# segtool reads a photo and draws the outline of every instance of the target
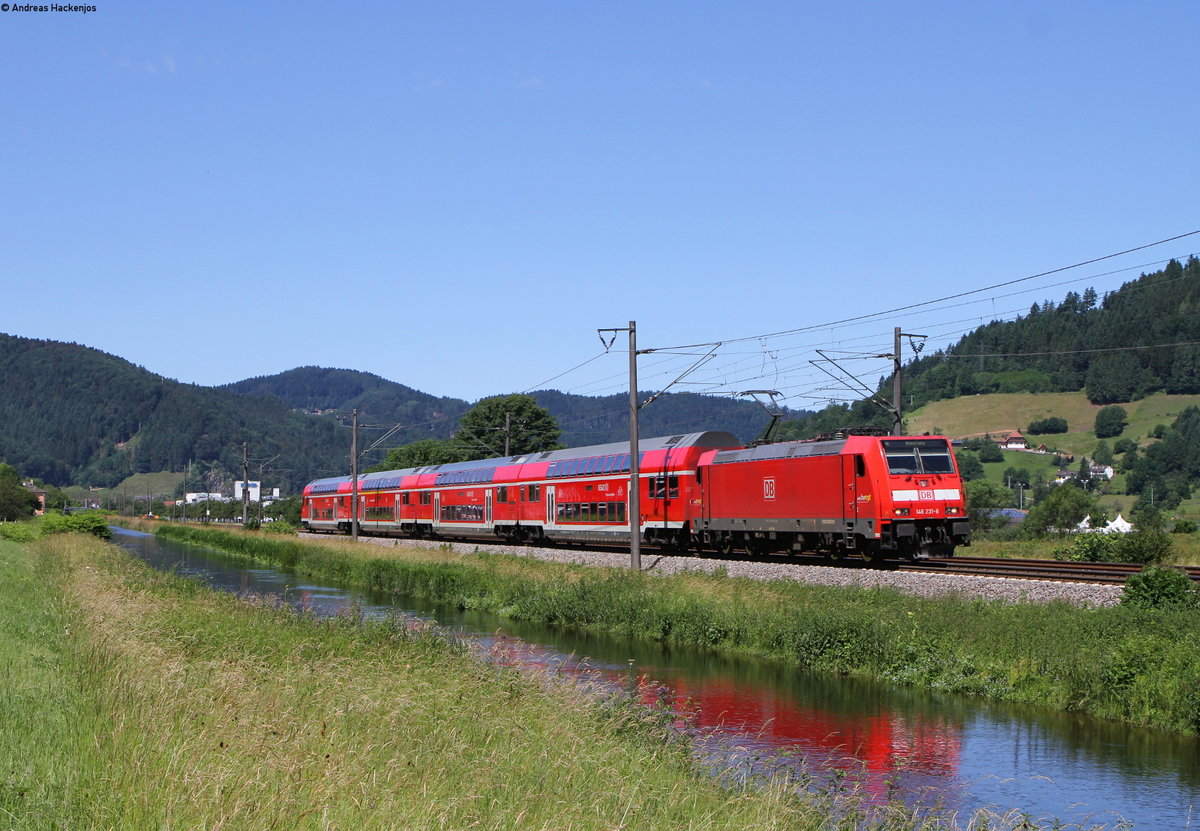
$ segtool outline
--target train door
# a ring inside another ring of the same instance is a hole
[[[438,491],[433,493],[433,506],[432,527],[436,528],[439,524],[441,520],[440,508],[441,496],[441,492]]]
[[[866,474],[865,460],[863,454],[842,455],[842,470],[845,487],[843,505],[843,541],[846,549],[859,550],[864,559],[873,558],[875,533],[873,494],[869,478]]]
[[[859,504],[859,484],[861,477],[859,473],[863,466],[863,459],[861,455],[842,455],[842,480],[845,485],[843,505],[843,518],[845,526],[848,530],[852,530],[858,518]]]
[[[546,508],[545,521],[545,528],[551,529],[556,527],[556,503],[555,486],[549,484],[545,486],[545,504]]]
[[[490,527],[492,525],[493,517],[493,489],[489,488],[485,490],[485,500],[484,521],[486,525]]]

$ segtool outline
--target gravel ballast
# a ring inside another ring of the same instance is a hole
[[[722,568],[728,576],[762,580],[793,580],[806,583],[867,588],[888,587],[911,594],[928,597],[955,595],[1016,603],[1045,603],[1060,601],[1082,606],[1113,606],[1119,603],[1124,588],[1118,586],[1006,578],[907,572],[862,567],[852,561],[846,566],[805,565],[784,562],[770,563],[669,555],[645,549],[641,554],[642,568],[649,573],[666,575],[689,571],[715,571]],[[384,537],[360,537],[360,541],[390,547],[398,545],[433,548],[448,547],[457,553],[468,554],[483,550],[532,557],[548,561],[606,567],[628,567],[629,553],[593,551],[569,548],[491,545],[483,543],[396,539]]]

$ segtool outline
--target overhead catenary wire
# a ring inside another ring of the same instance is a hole
[[[1023,313],[1027,308],[993,310],[977,317],[961,317],[951,321],[929,321],[929,317],[950,308],[958,308],[1036,292],[1074,283],[1081,283],[1186,258],[1195,254],[1183,254],[1126,267],[984,297],[976,296],[1001,288],[1023,283],[1199,234],[1197,230],[1035,274],[937,298],[877,312],[772,333],[639,350],[648,355],[696,357],[696,349],[723,345],[722,352],[698,378],[679,382],[699,392],[716,395],[734,395],[739,387],[807,373],[811,378],[813,371],[799,354],[823,346],[832,350],[841,344],[881,339],[882,333],[857,337],[846,337],[845,328],[907,312],[904,325],[919,325],[930,332],[930,353],[946,351],[960,335],[977,327],[945,329],[963,322],[978,320],[980,326],[991,320],[1010,319]],[[762,372],[763,345],[768,338],[772,340],[830,329],[830,337],[799,346],[772,344],[780,357],[772,362],[770,376]],[[601,379],[574,386],[572,392],[603,392]],[[754,340],[760,341],[760,349],[751,352],[728,348]],[[788,397],[799,397],[790,391],[810,385],[790,383],[788,379],[781,382],[781,388],[791,393]],[[619,375],[612,375],[612,394],[620,390]],[[881,377],[890,374],[891,368],[880,367]],[[953,304],[948,302],[971,297],[976,298]],[[667,366],[663,374],[677,371]],[[753,354],[753,370],[748,359]]]

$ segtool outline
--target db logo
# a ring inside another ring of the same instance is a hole
[[[765,500],[774,500],[776,497],[776,483],[774,477],[769,477],[763,479],[763,496]]]
[[[918,495],[920,500],[934,500],[934,490],[920,490]]]

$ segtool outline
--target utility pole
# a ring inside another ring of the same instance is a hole
[[[504,457],[510,457],[510,452],[511,419],[511,412],[505,412],[505,424]]]
[[[913,338],[924,338],[928,336],[902,332],[900,327],[894,327],[894,349],[892,357],[894,362],[892,406],[893,424],[892,429],[892,435],[901,435],[903,431],[902,422],[902,364],[901,341],[902,336]],[[919,353],[919,347],[914,347]]]
[[[358,520],[359,504],[358,459],[358,412],[356,407],[352,412],[351,474],[352,478],[351,529],[352,540],[357,543],[359,530]]]
[[[629,396],[630,418],[630,476],[628,496],[628,517],[630,529],[630,567],[635,570],[641,569],[640,547],[641,526],[640,513],[640,496],[639,481],[640,477],[639,450],[639,411],[637,374],[636,321],[630,321],[627,329],[618,328],[597,330],[606,351],[612,346],[618,332],[627,331],[629,335]],[[611,340],[605,340],[604,333],[613,333]]]
[[[243,510],[243,527],[248,527],[249,523],[249,486],[248,473],[249,469],[248,442],[243,442],[243,478],[242,482],[243,486],[242,502]]]
[[[901,435],[902,429],[901,407],[902,403],[901,357],[901,327],[894,327],[894,346],[893,357],[894,361],[893,384],[893,418],[892,435]]]
[[[640,547],[640,534],[641,530],[640,513],[639,406],[638,398],[637,371],[636,321],[630,321],[628,329],[629,335],[630,436],[630,481],[629,494],[630,528],[630,567],[634,570],[641,571]]]

